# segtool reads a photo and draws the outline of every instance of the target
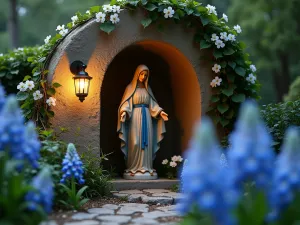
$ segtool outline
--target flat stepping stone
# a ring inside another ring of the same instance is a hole
[[[165,212],[172,211],[176,211],[176,205],[169,205],[171,206],[158,207],[155,209],[160,210]]]
[[[129,207],[133,207],[140,208],[138,207],[147,208],[150,206],[148,204],[134,203],[123,203],[119,205],[122,206]]]
[[[120,194],[142,194],[144,193],[140,190],[122,190],[124,191],[119,191]]]
[[[106,204],[101,207],[104,208],[115,210],[119,208],[119,206],[114,204]]]
[[[153,219],[138,217],[140,218],[136,218],[131,221],[131,223],[138,224],[144,224],[142,225],[146,224],[144,225],[153,224],[160,224],[159,222]]]
[[[171,192],[169,190],[165,189],[145,189],[142,191],[147,192],[152,194],[161,193],[166,193]]]
[[[114,214],[114,210],[113,209],[103,208],[92,208],[87,210],[88,212],[89,213],[99,215],[112,215]]]
[[[144,213],[143,212],[142,217],[146,218],[155,219],[163,217],[166,217],[177,216],[177,213],[175,212],[167,212],[157,211],[153,211],[148,213]]]
[[[121,193],[123,194],[117,193],[113,193],[113,197],[120,198],[125,198],[129,196],[130,194]]]
[[[84,220],[91,219],[97,216],[99,214],[84,213],[78,213],[74,214],[71,218],[74,220]]]
[[[174,200],[173,198],[167,197],[151,197],[145,196],[147,197],[142,197],[142,202],[149,204],[159,204],[157,203],[166,205],[169,204],[173,204]]]
[[[128,196],[128,202],[136,202],[141,201],[142,197],[147,197],[147,195],[143,194],[132,194]]]
[[[169,197],[173,198],[175,202],[176,202],[183,198],[183,195],[180,193],[172,192],[168,192],[170,193],[160,193],[152,194],[153,197]]]
[[[82,220],[84,221],[70,222],[64,223],[64,225],[100,225],[100,222],[95,220]]]
[[[125,206],[121,208],[117,213],[119,215],[129,215],[139,212],[149,212],[149,208],[145,207],[131,207]]]
[[[111,216],[99,216],[96,218],[102,221],[107,221],[117,223],[115,224],[122,223],[126,223],[130,221],[131,219],[131,217],[129,216],[113,215],[109,215]]]

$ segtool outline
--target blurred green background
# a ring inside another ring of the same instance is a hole
[[[264,104],[281,101],[287,92],[290,85],[300,74],[300,0],[205,0],[200,1],[203,5],[210,4],[216,6],[219,18],[224,13],[228,15],[230,26],[238,24],[242,27],[243,33],[237,38],[247,44],[247,52],[249,52],[252,60],[258,69],[258,79],[262,85],[260,92],[261,97],[260,104]],[[41,45],[47,35],[54,35],[57,25],[65,24],[71,21],[71,17],[78,11],[83,13],[92,6],[96,5],[100,5],[108,1],[102,0],[0,0],[0,53],[4,53],[15,47],[19,47]],[[15,33],[15,38],[12,38],[12,28],[11,24],[14,24],[14,18],[17,18],[18,27]]]

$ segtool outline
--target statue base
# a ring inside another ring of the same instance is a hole
[[[123,177],[124,179],[131,180],[153,180],[158,179],[158,176],[156,172],[154,172],[151,174],[148,172],[143,173],[139,172],[135,173],[136,174],[125,172],[124,171]]]

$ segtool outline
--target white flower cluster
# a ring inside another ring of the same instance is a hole
[[[173,156],[171,159],[170,164],[168,160],[168,159],[163,160],[162,163],[163,165],[167,165],[169,163],[170,166],[174,168],[175,167],[178,165],[178,161],[180,164],[183,160],[183,159],[180,155],[178,156]]]
[[[121,9],[120,6],[114,5],[113,6],[106,4],[108,5],[103,5],[103,7],[102,8],[104,12],[100,12],[96,13],[96,21],[102,23],[104,23],[106,19],[107,13],[113,13],[110,16],[110,21],[114,24],[116,24],[120,21],[118,13],[120,13]]]
[[[170,7],[164,9],[163,11],[164,13],[164,17],[167,18],[172,18],[175,12],[172,7],[168,6]]]
[[[0,53],[0,57],[3,57],[3,53]]]
[[[239,25],[235,25],[237,26],[234,26],[234,31],[235,29],[237,33],[241,33],[242,31],[241,27]]]
[[[209,16],[210,15],[213,14],[217,15],[216,7],[209,4],[206,6],[206,7],[208,11]]]
[[[44,43],[47,44],[48,44],[51,38],[51,35],[49,35],[44,39]]]
[[[221,32],[219,37],[216,33],[212,34],[211,41],[213,41],[219,50],[219,48],[224,48],[225,46],[225,42],[229,41],[233,42],[236,41],[235,35],[231,34],[227,34],[227,32]]]
[[[249,77],[246,77],[246,79],[249,83],[254,84],[255,84],[256,78],[252,73],[247,76]]]
[[[250,69],[253,73],[257,71],[256,66],[252,64],[251,66],[250,64]]]
[[[63,36],[64,36],[68,33],[68,29],[64,27],[66,26],[64,25],[58,25],[56,29],[56,31],[59,31],[59,34]]]
[[[221,85],[222,79],[223,78],[219,78],[217,75],[211,82],[211,84],[210,82],[211,87],[216,87]]]
[[[25,82],[20,82],[17,87],[17,89],[21,91],[22,92],[24,92],[28,90],[32,90],[35,86],[33,81],[28,80],[24,83]]]
[[[72,17],[71,16],[72,23],[72,25],[73,27],[78,20],[78,16],[76,15]]]
[[[228,22],[228,16],[227,15],[223,13],[222,19],[226,22]]]
[[[50,106],[56,106],[56,99],[53,97],[48,97],[50,98],[46,100],[46,103]]]

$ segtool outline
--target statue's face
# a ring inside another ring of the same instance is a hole
[[[142,71],[139,76],[139,78],[138,78],[140,82],[143,82],[147,79],[148,73],[147,71]]]

